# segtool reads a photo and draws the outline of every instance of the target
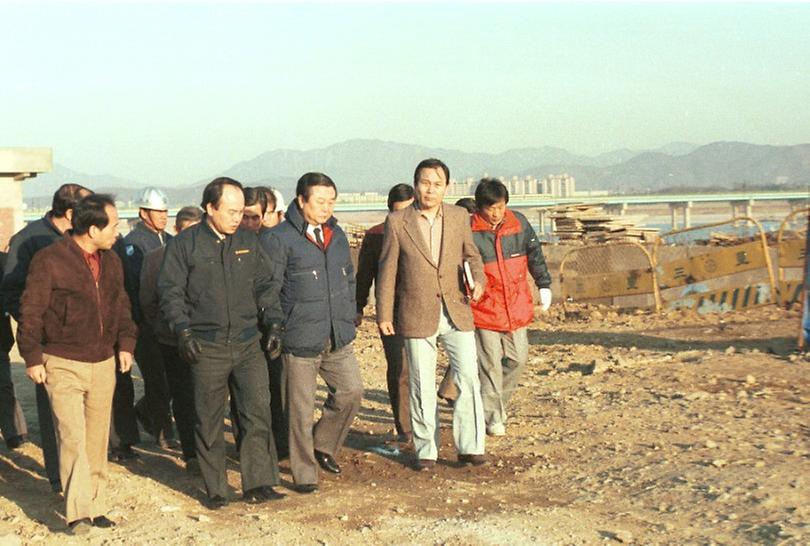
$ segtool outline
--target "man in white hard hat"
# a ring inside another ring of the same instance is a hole
[[[135,413],[142,426],[163,447],[168,447],[168,440],[174,438],[170,408],[170,398],[163,360],[153,325],[146,320],[141,310],[139,298],[140,276],[144,258],[151,251],[164,246],[172,236],[164,231],[168,222],[168,200],[164,192],[157,188],[147,187],[142,193],[138,202],[140,220],[126,236],[115,245],[124,266],[126,290],[130,298],[133,319],[138,326],[139,332],[135,353],[135,358],[144,380],[145,395],[135,406]],[[130,377],[119,376],[114,405],[121,412],[131,411],[134,395]],[[123,444],[113,453],[124,459],[133,455],[131,449]]]
[[[285,203],[281,192],[275,189],[264,186],[257,187],[264,192],[267,200],[267,206],[262,221],[263,227],[267,229],[273,228],[284,220],[284,212],[286,209]]]

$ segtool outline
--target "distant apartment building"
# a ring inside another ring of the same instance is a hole
[[[519,196],[574,197],[576,192],[575,178],[568,173],[556,175],[547,175],[541,179],[531,176],[519,177],[514,175],[508,180],[502,176],[496,177],[508,187],[511,196]],[[476,179],[470,177],[461,182],[451,178],[446,195],[458,197],[469,196],[474,194],[477,183]]]

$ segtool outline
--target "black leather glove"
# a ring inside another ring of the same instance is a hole
[[[192,331],[188,328],[187,328],[180,331],[177,335],[178,352],[183,360],[189,364],[196,364],[201,351],[201,347],[196,339],[194,339]]]
[[[267,328],[265,345],[264,349],[270,359],[276,359],[281,355],[282,349],[282,343],[281,339],[282,333],[282,328],[280,324],[276,323],[272,323]]]

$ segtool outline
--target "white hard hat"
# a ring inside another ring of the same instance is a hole
[[[168,200],[166,194],[160,189],[152,187],[148,187],[143,192],[138,202],[139,208],[162,211],[168,211]]]
[[[276,211],[284,212],[286,209],[285,203],[282,195],[279,190],[273,188],[271,190],[275,196],[276,200]]]

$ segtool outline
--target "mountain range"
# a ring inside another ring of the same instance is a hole
[[[704,145],[676,142],[656,149],[640,150],[621,149],[593,156],[575,154],[563,149],[549,146],[513,149],[497,154],[468,152],[377,140],[356,139],[317,149],[303,151],[283,149],[273,150],[236,164],[226,170],[199,181],[178,181],[177,185],[164,189],[173,203],[197,203],[205,184],[216,176],[231,176],[246,185],[269,185],[278,188],[287,196],[293,193],[296,179],[306,171],[320,171],[329,174],[342,192],[377,191],[383,193],[392,185],[399,182],[410,182],[414,166],[425,157],[440,157],[451,167],[451,178],[460,179],[487,175],[508,177],[531,175],[541,178],[548,174],[568,173],[575,176],[578,190],[605,190],[621,193],[664,192],[668,190],[689,188],[698,191],[709,189],[779,186],[792,187],[810,186],[810,144],[783,146],[761,145],[739,142],[716,142]],[[96,190],[114,192],[122,202],[135,198],[142,186],[131,179],[110,175],[90,175],[78,172],[57,163],[52,171],[24,184],[24,195],[29,205],[39,207],[45,204],[58,186],[66,182],[79,182]]]

